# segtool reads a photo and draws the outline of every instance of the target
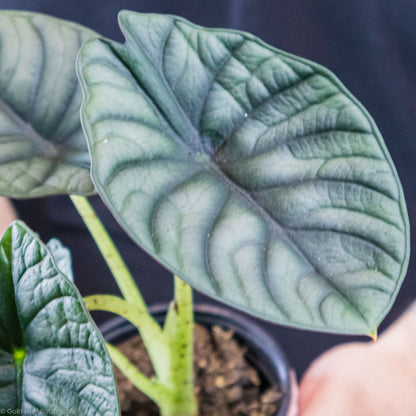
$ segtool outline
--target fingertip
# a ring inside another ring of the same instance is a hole
[[[289,409],[288,416],[299,416],[298,402],[299,396],[299,390],[297,378],[295,371],[292,369],[291,371],[290,369],[291,390],[291,400]]]
[[[322,390],[325,384],[325,378],[320,377],[316,375],[313,371],[306,373],[303,377],[300,383],[298,395],[298,402],[299,414],[303,416],[312,416],[316,414],[310,411],[314,406],[314,402],[319,398],[319,394]]]

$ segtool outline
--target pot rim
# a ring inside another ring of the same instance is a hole
[[[290,367],[283,351],[276,339],[250,317],[238,311],[224,307],[210,304],[194,304],[195,322],[204,324],[208,326],[217,325],[227,328],[232,329],[238,339],[249,346],[249,350],[257,350],[267,362],[267,373],[273,372],[275,380],[271,381],[267,374],[263,374],[269,382],[278,382],[282,391],[283,396],[279,410],[276,416],[286,416],[289,409],[291,398],[291,392]],[[122,317],[114,317],[99,325],[100,332],[107,341],[125,336],[129,329],[134,327]],[[166,312],[168,307],[168,303],[161,303],[150,306],[149,310],[152,315],[159,316],[163,316]],[[262,373],[266,370],[260,366],[258,370]]]

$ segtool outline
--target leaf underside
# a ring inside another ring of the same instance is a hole
[[[79,110],[82,100],[82,94],[76,74],[75,66],[77,53],[83,42],[97,36],[94,32],[79,25],[40,14],[14,11],[0,11],[0,195],[18,198],[36,197],[53,194],[75,193],[80,194],[91,194],[94,190],[89,174],[90,164],[86,141],[82,131],[79,116]]]
[[[93,179],[97,190],[117,219],[134,240],[164,265],[199,290],[224,302],[271,321],[296,327],[354,334],[373,332],[392,304],[405,273],[408,257],[408,220],[400,183],[377,127],[366,111],[328,70],[316,64],[272,48],[255,37],[243,32],[202,28],[177,17],[120,12],[119,21],[127,42],[123,45],[102,39],[88,42],[80,52],[78,71],[86,97],[81,112],[91,151]]]
[[[65,415],[114,416],[119,414],[116,390],[111,361],[99,332],[85,308],[80,295],[70,280],[58,269],[48,248],[40,242],[37,236],[20,221],[16,221],[8,229],[0,242],[0,410],[7,410],[10,414],[39,415],[50,414]],[[25,350],[25,357],[22,365],[23,370],[19,371],[15,351]]]

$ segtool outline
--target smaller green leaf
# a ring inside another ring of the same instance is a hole
[[[74,278],[72,268],[72,258],[70,250],[61,243],[59,239],[54,238],[49,240],[46,247],[50,250],[55,261],[57,268],[67,277],[74,283]]]
[[[69,267],[68,256],[60,258],[58,268],[50,251],[24,223],[16,221],[7,229],[0,242],[0,410],[14,412],[11,414],[39,415],[50,414],[86,416],[114,416],[119,414],[117,396],[111,360],[105,348],[104,342],[83,303],[81,296],[73,284],[60,270]],[[64,249],[54,241],[53,249],[62,255]]]
[[[89,176],[90,162],[86,143],[79,119],[79,109],[82,99],[82,95],[76,75],[75,65],[77,53],[84,41],[98,36],[95,32],[70,22],[35,13],[14,11],[0,11],[0,18],[0,195],[18,198],[37,197],[46,195],[71,193],[90,194],[95,190]]]

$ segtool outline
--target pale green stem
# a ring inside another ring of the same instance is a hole
[[[153,365],[156,374],[160,381],[164,382],[166,370],[170,367],[170,346],[168,341],[164,335],[161,328],[155,320],[149,314],[129,303],[120,297],[111,295],[94,295],[83,298],[88,311],[99,310],[110,312],[119,315],[132,323],[139,331]]]
[[[158,381],[153,382],[140,373],[115,347],[108,345],[109,352],[114,362],[119,368],[133,383],[137,387],[157,403],[163,416],[195,416],[197,412],[197,404],[193,388],[193,326],[192,289],[175,275],[175,299],[170,306],[163,331],[149,313],[143,298],[133,278],[116,247],[86,198],[71,195],[71,199],[85,223],[112,273],[124,298],[110,295],[97,295],[89,296],[84,299],[86,305],[89,310],[103,310],[117,314],[128,320],[138,328],[154,368]]]
[[[158,405],[163,416],[195,416],[197,412],[197,404],[193,389],[192,353],[193,345],[193,332],[188,330],[192,327],[192,292],[189,286],[175,277],[175,299],[169,311],[164,331],[147,313],[142,311],[121,298],[113,295],[93,295],[84,298],[85,305],[90,310],[104,310],[121,316],[138,328],[150,357],[158,380],[154,381],[148,379],[133,366],[115,347],[107,345],[111,358],[115,364],[131,382]]]
[[[87,198],[81,196],[69,195],[72,201],[85,223],[102,255],[114,277],[115,280],[124,298],[128,301],[144,311],[147,311],[147,307],[141,294],[132,276],[120,254],[100,220],[95,213]]]
[[[170,343],[171,363],[171,368],[169,374],[169,385],[173,393],[173,399],[167,408],[162,409],[162,416],[181,415],[193,416],[197,414],[197,403],[193,387],[194,383],[193,368],[193,307],[192,290],[190,286],[175,276],[174,280],[175,294],[175,300],[170,304],[164,327],[164,333]]]
[[[153,401],[160,407],[164,401],[170,402],[170,392],[162,385],[154,379],[150,379],[138,370],[117,348],[107,342],[106,345],[107,349],[113,362],[119,369],[132,383],[136,387]]]
[[[93,295],[85,297],[84,300],[86,306],[88,310],[101,310],[110,312],[121,316],[132,323],[133,325],[137,327],[140,332],[146,332],[153,340],[157,340],[161,342],[165,342],[163,336],[162,330],[158,324],[153,319],[150,315],[118,296],[102,294],[104,295]]]

